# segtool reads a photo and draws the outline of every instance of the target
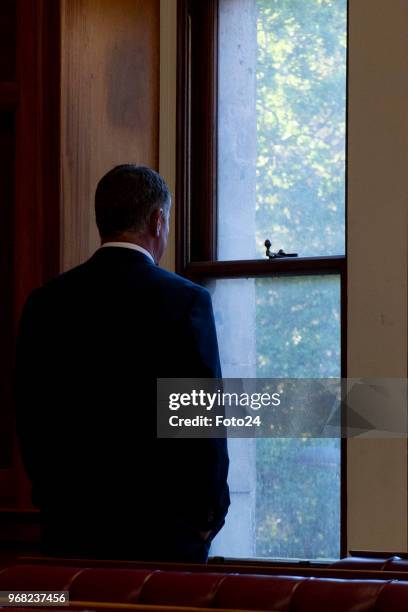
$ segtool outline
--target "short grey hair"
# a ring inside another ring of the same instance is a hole
[[[167,215],[171,199],[169,190],[166,183],[159,173],[147,167],[128,164],[124,164],[115,167],[102,177],[98,183],[95,195],[95,205],[96,221],[101,237],[111,237],[126,231],[144,231],[153,211],[163,208]]]

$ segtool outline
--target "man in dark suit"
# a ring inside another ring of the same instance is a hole
[[[230,501],[227,483],[228,461],[226,439],[156,439],[156,378],[205,378],[222,377],[211,300],[208,290],[157,266],[165,249],[169,230],[170,194],[161,176],[149,168],[123,164],[113,169],[100,180],[95,195],[96,220],[103,244],[90,259],[33,291],[25,304],[19,327],[15,375],[16,421],[23,461],[32,485],[32,502],[41,509],[43,552],[55,555],[151,559],[182,561],[206,561],[211,539],[222,528]]]

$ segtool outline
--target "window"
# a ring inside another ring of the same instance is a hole
[[[178,150],[178,271],[207,286],[212,294],[224,377],[317,378],[345,376],[345,302],[346,280],[345,236],[345,151],[347,0],[205,0],[179,3]],[[230,485],[232,502],[225,528],[213,543],[213,554],[235,557],[334,559],[344,553],[345,527],[340,511],[346,480],[341,468],[345,447],[338,439],[270,439],[229,441],[231,468]],[[266,259],[264,240],[271,239],[273,252],[295,253],[299,256]]]

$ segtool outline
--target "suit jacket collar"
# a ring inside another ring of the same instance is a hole
[[[105,260],[133,261],[153,266],[158,265],[153,262],[149,256],[139,251],[133,249],[113,246],[106,247],[97,249],[90,259],[91,260]]]

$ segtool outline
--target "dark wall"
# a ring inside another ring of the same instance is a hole
[[[158,167],[159,99],[159,0],[1,0],[0,5],[0,540],[23,540],[37,537],[37,515],[30,502],[30,487],[23,470],[14,431],[11,379],[16,330],[22,307],[29,292],[59,272],[87,257],[98,244],[93,220],[92,199],[97,178],[113,164],[130,161]]]

